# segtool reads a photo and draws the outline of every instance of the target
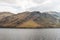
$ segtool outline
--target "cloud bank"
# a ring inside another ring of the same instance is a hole
[[[26,11],[59,11],[60,13],[60,0],[0,0],[0,11],[6,11],[16,13]]]

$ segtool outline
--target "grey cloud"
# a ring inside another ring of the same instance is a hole
[[[51,2],[46,4],[39,5],[34,7],[29,8],[26,10],[33,11],[60,11],[59,8],[60,10],[60,0],[51,0]],[[36,0],[37,4],[39,2]],[[58,8],[58,6],[59,6],[59,7]]]
[[[24,5],[18,5],[19,3],[17,3],[16,1],[20,1],[22,3],[24,0],[0,0],[0,2],[3,2],[3,3],[5,2],[9,4],[5,6],[11,6],[18,10],[17,11],[20,11],[21,10],[21,11],[24,11],[25,9],[21,7],[25,7],[26,8],[26,11],[55,11],[56,10],[56,11],[59,11],[60,8],[60,0],[31,0],[32,3],[25,6],[25,4]],[[45,3],[47,1],[49,2],[45,4],[41,4],[41,3]],[[36,2],[37,5],[36,6],[34,6]],[[29,1],[29,0],[26,0],[26,1]],[[51,1],[50,3],[49,1]],[[9,5],[10,3],[11,5]],[[12,5],[12,4],[14,4]],[[13,5],[15,5],[13,6]],[[5,5],[5,4],[4,5]],[[33,4],[33,5],[32,4]],[[39,4],[39,5],[38,5]],[[41,5],[40,5],[41,4]],[[30,5],[31,5],[31,6]],[[16,7],[15,7],[16,6]],[[22,10],[21,9],[22,9]]]
[[[31,11],[50,11],[54,9],[55,8],[44,6],[35,6],[37,7],[32,7],[27,10]]]

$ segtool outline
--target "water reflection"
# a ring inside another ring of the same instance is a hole
[[[59,40],[60,38],[60,29],[0,29],[0,40]]]

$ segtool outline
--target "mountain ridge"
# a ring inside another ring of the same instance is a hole
[[[46,12],[42,12],[42,13],[38,11],[34,11],[32,12],[21,12],[23,13],[14,14],[10,16],[5,17],[0,20],[0,27],[18,27],[18,28],[22,27],[26,27],[29,28],[27,27],[32,28],[37,28],[38,27],[43,28],[47,28],[60,27],[59,23],[60,24],[60,22],[58,23],[57,24],[57,20],[60,21],[60,20],[59,18],[59,20],[57,19],[53,16],[51,16],[53,15]]]

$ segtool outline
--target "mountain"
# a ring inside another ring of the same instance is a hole
[[[15,27],[19,24],[20,26],[21,22],[25,21],[22,19],[25,19],[28,15],[29,17],[30,12],[24,12],[22,13],[14,14],[14,15],[3,18],[0,22],[0,26],[7,27],[7,26],[10,27]]]
[[[56,22],[55,26],[56,25],[58,27],[60,27],[60,12],[51,11],[49,12],[45,12],[48,13],[52,16],[57,19]]]
[[[56,18],[59,18],[60,20],[60,12],[51,11],[49,12],[45,12],[48,13]]]
[[[0,12],[0,20],[5,17],[13,15],[13,13],[7,12]]]
[[[56,19],[53,15],[52,17],[52,13],[51,15],[50,12],[42,12],[42,13],[38,11],[34,11],[32,12],[24,12],[16,14],[14,14],[10,16],[5,17],[1,20],[0,21],[0,27],[12,27],[25,28],[48,28],[60,26],[60,25],[57,25],[57,17]]]
[[[46,13],[46,12],[40,13],[37,15],[38,17],[36,19],[34,19],[35,22],[44,26],[43,27],[55,27],[56,21],[57,19],[48,13]],[[39,15],[39,16],[38,15]]]

